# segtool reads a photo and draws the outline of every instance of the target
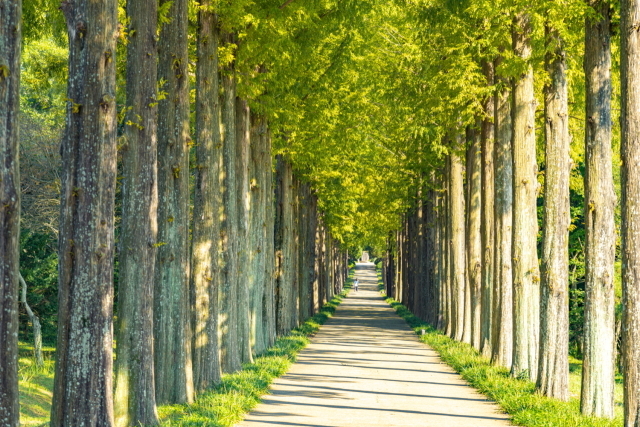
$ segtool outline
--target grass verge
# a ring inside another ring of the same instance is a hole
[[[158,408],[163,427],[187,427],[192,426],[205,427],[224,427],[231,426],[241,421],[246,413],[255,407],[260,401],[261,396],[267,392],[272,380],[284,374],[295,360],[297,355],[309,342],[309,337],[316,333],[324,322],[331,316],[350,288],[350,279],[343,292],[324,305],[319,313],[309,319],[299,327],[291,331],[288,335],[278,338],[275,344],[263,354],[255,358],[253,363],[244,365],[242,370],[235,373],[223,375],[221,384],[209,391],[199,395],[195,403],[191,405],[166,405]]]
[[[444,361],[460,374],[471,385],[496,402],[512,417],[512,422],[516,425],[526,427],[618,427],[622,425],[622,418],[619,414],[614,420],[583,416],[579,409],[579,399],[573,398],[568,402],[564,402],[543,396],[535,391],[535,384],[530,381],[512,378],[506,368],[492,365],[489,360],[483,357],[470,345],[456,341],[444,335],[412,314],[407,308],[397,301],[390,298],[385,299],[419,336],[424,328],[425,334],[419,338],[436,350]]]
[[[19,368],[18,373],[19,377],[20,409],[20,426],[41,426],[48,425],[51,406],[53,384],[54,378],[55,364],[54,360],[45,353],[44,365],[40,367],[36,365],[34,357],[22,356],[19,359]],[[21,343],[21,347],[28,347],[28,345]]]

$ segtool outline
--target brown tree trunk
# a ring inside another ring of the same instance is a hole
[[[51,426],[112,426],[114,422],[112,377],[113,361],[112,347],[113,343],[113,296],[114,202],[116,179],[116,140],[115,63],[117,28],[117,3],[113,0],[94,2],[80,0],[61,4],[67,23],[69,39],[69,78],[66,126],[61,145],[62,163],[58,281],[58,334],[51,420]],[[7,251],[2,255],[10,257],[13,252]]]
[[[640,179],[638,166],[640,161],[640,70],[638,65],[640,54],[640,37],[638,30],[640,19],[640,5],[638,0],[622,0],[621,5],[621,39],[622,53],[621,57],[622,105],[621,123],[622,149],[622,219],[623,241],[622,254],[623,276],[623,338],[622,353],[624,377],[624,427],[640,427],[640,421],[640,246]]]
[[[242,352],[238,317],[239,313],[238,306],[238,253],[240,243],[238,239],[238,187],[236,181],[236,157],[237,153],[236,144],[236,86],[234,64],[230,63],[222,72],[223,97],[222,120],[224,127],[223,156],[222,166],[223,172],[223,195],[224,217],[221,230],[223,259],[224,266],[221,278],[220,294],[221,344],[223,372],[233,372],[241,369],[242,363]],[[233,35],[227,33],[224,37],[225,44],[232,44],[235,40]]]
[[[464,168],[461,158],[457,153],[452,153],[450,167],[450,202],[451,254],[451,297],[452,337],[460,342],[465,334],[465,291],[466,269],[465,244],[465,198],[463,182]],[[458,134],[456,147],[463,147],[463,142],[462,136]]]
[[[154,271],[158,228],[157,219],[158,200],[157,173],[157,67],[156,31],[157,27],[157,1],[128,0],[127,11],[129,22],[127,52],[127,111],[124,146],[122,152],[123,165],[122,214],[119,263],[118,308],[116,335],[115,388],[114,405],[116,425],[124,427],[137,424],[154,425],[159,423],[155,399],[153,322],[154,290],[153,275],[147,273]]]
[[[156,261],[154,318],[156,397],[158,403],[189,403],[194,401],[192,358],[192,339],[189,288],[190,267],[189,252],[189,186],[190,108],[188,66],[188,2],[184,0],[173,0],[169,10],[172,22],[163,24],[160,35],[158,78],[166,82],[164,89],[167,93],[166,99],[160,101],[158,116],[158,186],[159,198],[158,221],[158,252]]]
[[[495,128],[494,162],[495,190],[494,216],[495,242],[494,260],[495,272],[493,289],[492,346],[491,362],[511,369],[513,353],[513,316],[512,247],[513,169],[513,164],[511,144],[511,108],[510,93],[505,84],[505,89],[499,90],[495,98],[494,114]]]
[[[222,200],[220,176],[221,158],[220,111],[218,79],[218,38],[217,21],[211,0],[204,0],[198,13],[198,27],[196,77],[196,169],[191,256],[191,290],[194,314],[193,362],[194,387],[197,392],[201,392],[219,383],[221,379],[220,348],[218,338],[219,323],[220,243],[220,219]]]
[[[271,136],[268,128],[265,123],[263,154],[263,183],[264,181],[263,189],[265,204],[264,236],[265,240],[263,251],[266,253],[264,276],[263,310],[264,320],[265,342],[266,349],[270,347],[275,343],[276,337],[275,287],[275,251],[274,246],[275,242],[274,238],[275,226],[275,206],[273,170],[273,160],[271,150]]]
[[[18,131],[19,96],[20,78],[21,24],[22,5],[20,0],[8,0],[0,8],[0,177],[0,201],[2,208],[0,215],[1,236],[0,241],[0,281],[0,356],[0,415],[0,427],[17,427],[19,423],[18,356],[18,305],[20,209],[19,139]]]
[[[545,29],[548,50],[545,62],[545,67],[550,77],[550,82],[544,87],[545,103],[545,176],[544,199],[544,231],[541,268],[540,333],[540,350],[537,389],[545,395],[565,401],[568,400],[569,360],[568,362],[569,307],[568,294],[569,230],[570,222],[569,182],[571,165],[570,153],[570,138],[568,122],[568,91],[564,44],[557,30],[547,25]]]
[[[481,343],[481,323],[482,271],[481,207],[481,185],[482,159],[480,135],[475,129],[468,129],[467,134],[468,145],[467,152],[467,164],[466,168],[467,178],[467,196],[466,211],[467,215],[466,230],[467,278],[468,290],[465,294],[465,298],[468,302],[465,308],[465,332],[463,341],[467,342],[479,351]]]
[[[584,209],[586,236],[585,273],[585,297],[581,410],[584,414],[608,417],[614,417],[615,343],[615,317],[614,270],[616,237],[614,215],[616,202],[613,180],[611,152],[611,79],[610,12],[608,1],[592,2],[600,15],[599,19],[587,16],[584,64],[586,84],[585,175],[585,204]]]
[[[482,206],[481,221],[482,271],[481,294],[481,325],[480,330],[481,340],[480,347],[482,354],[486,357],[490,357],[492,353],[492,314],[494,310],[493,300],[494,272],[495,229],[494,218],[495,195],[494,183],[495,179],[494,168],[494,123],[492,119],[494,112],[494,96],[488,96],[485,100],[483,106],[484,116],[481,126],[482,184]],[[483,70],[489,86],[494,86],[494,71],[493,62],[486,60],[483,64]]]
[[[514,19],[512,31],[513,48],[515,55],[526,62],[525,69],[514,82],[513,91],[512,126],[513,130],[513,244],[512,248],[514,301],[513,309],[514,323],[514,344],[512,374],[516,376],[526,375],[531,381],[536,381],[538,370],[539,335],[539,303],[540,293],[537,251],[537,234],[538,230],[536,201],[538,189],[536,156],[535,119],[536,102],[535,98],[532,66],[528,62],[531,56],[531,24],[529,15],[520,12]]]

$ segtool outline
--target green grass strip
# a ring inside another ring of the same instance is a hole
[[[166,405],[158,408],[162,426],[181,427],[195,426],[204,427],[224,427],[231,426],[241,421],[247,413],[260,403],[261,396],[265,394],[274,379],[284,374],[295,360],[297,355],[309,342],[309,337],[317,332],[322,324],[332,315],[350,288],[350,279],[343,292],[335,296],[315,315],[285,336],[278,338],[275,344],[263,354],[255,358],[253,363],[244,365],[241,371],[224,375],[220,384],[211,390],[199,395],[195,403],[190,405]]]
[[[463,377],[468,383],[499,404],[506,413],[510,415],[515,425],[526,427],[620,427],[623,420],[619,417],[613,420],[583,416],[580,412],[578,399],[573,398],[567,403],[537,393],[533,382],[512,377],[506,368],[492,365],[488,359],[483,357],[469,344],[456,341],[436,330],[411,313],[407,308],[397,301],[389,298],[386,300],[420,337],[420,339],[438,352],[443,360]],[[420,334],[424,328],[425,334]]]

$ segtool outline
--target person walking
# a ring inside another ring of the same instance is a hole
[[[356,293],[358,290],[359,281],[356,277],[353,283],[353,286]]]

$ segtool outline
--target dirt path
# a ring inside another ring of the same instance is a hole
[[[356,274],[360,281],[360,290],[350,294],[312,340],[311,344],[299,354],[298,360],[284,376],[274,382],[269,395],[263,397],[263,402],[237,427],[275,426],[344,427],[348,426],[369,427],[409,426],[416,427],[457,427],[510,426],[507,416],[501,413],[498,407],[471,388],[450,368],[442,363],[436,352],[419,342],[418,338],[384,301],[378,292],[373,264],[358,264]]]

